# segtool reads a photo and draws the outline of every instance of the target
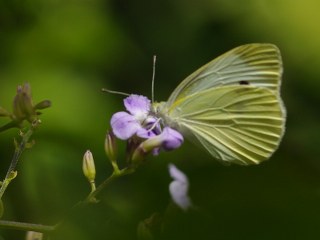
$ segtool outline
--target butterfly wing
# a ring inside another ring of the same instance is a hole
[[[224,86],[201,91],[186,96],[176,101],[168,110],[168,124],[200,143],[213,157],[224,162],[231,162],[244,165],[253,164],[257,164],[269,158],[277,148],[284,132],[285,112],[281,99],[272,90],[248,85],[241,85],[239,86]]]
[[[181,82],[168,99],[167,104],[168,108],[176,101],[194,93],[207,89],[222,86],[246,84],[267,88],[274,92],[275,94],[279,94],[280,85],[280,81],[282,73],[282,64],[280,52],[276,46],[271,44],[261,44],[257,43],[240,46],[229,51],[200,68]]]

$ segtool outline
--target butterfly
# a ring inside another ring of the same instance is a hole
[[[279,49],[274,44],[262,43],[254,43],[237,47],[223,54],[200,68],[182,81],[170,96],[167,102],[152,103],[152,113],[162,120],[166,125],[176,129],[188,138],[204,147],[214,158],[225,163],[234,163],[242,165],[258,164],[265,160],[269,159],[278,147],[285,131],[286,111],[280,95],[280,91],[282,72],[282,62]]]

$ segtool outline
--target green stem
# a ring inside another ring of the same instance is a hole
[[[95,189],[95,191],[92,191],[86,198],[82,203],[83,204],[87,204],[93,202],[97,201],[96,200],[97,195],[104,189],[113,181],[118,178],[123,176],[126,175],[133,173],[135,170],[134,168],[124,168],[124,169],[116,171],[113,172],[111,176],[110,176]]]
[[[4,193],[10,182],[13,178],[11,177],[16,168],[17,164],[22,153],[25,149],[26,145],[28,142],[34,131],[34,129],[36,126],[37,125],[32,125],[29,130],[24,134],[20,143],[16,148],[10,165],[7,172],[6,176],[1,186],[0,191],[0,200],[1,200]]]
[[[0,132],[2,132],[11,128],[18,127],[17,123],[14,121],[12,121],[0,127]]]
[[[33,122],[31,126],[27,132],[22,135],[22,139],[19,145],[16,145],[14,154],[4,180],[2,183],[0,190],[0,202],[1,200],[3,195],[10,182],[14,179],[15,175],[16,168],[19,160],[28,143],[30,138],[34,132],[34,131],[40,123],[40,120],[35,120],[37,121]],[[19,222],[14,221],[0,220],[0,227],[3,228],[28,231],[47,232],[52,231],[56,228],[53,226],[49,226],[38,224]]]
[[[55,226],[49,226],[40,224],[36,224],[20,222],[10,221],[4,220],[0,220],[0,227],[3,228],[17,230],[30,231],[43,232],[41,233],[50,232],[54,230],[55,230]]]
[[[96,189],[95,181],[91,181],[90,184],[91,188],[91,192],[94,192]]]

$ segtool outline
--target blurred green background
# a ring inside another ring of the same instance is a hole
[[[103,1],[99,0],[0,0],[0,106],[10,109],[17,84],[31,83],[35,103],[46,98],[52,101],[52,107],[43,111],[41,128],[34,136],[37,145],[24,153],[18,167],[18,176],[8,189],[4,197],[5,209],[4,219],[47,224],[54,224],[68,215],[67,221],[51,239],[136,239],[137,224],[158,211],[164,227],[155,227],[156,239],[320,239],[320,149],[319,145],[320,55],[319,1],[313,0],[300,1],[280,0],[203,0],[195,1],[172,0],[154,1],[138,0],[134,1],[124,0]],[[96,163],[98,184],[111,173],[111,167],[105,156],[103,145],[111,114],[124,109],[121,96],[102,93],[100,89],[104,87],[125,92],[151,96],[152,56],[157,55],[155,94],[157,100],[165,100],[180,81],[199,67],[233,47],[252,42],[268,42],[276,44],[281,49],[284,65],[282,96],[288,112],[287,129],[281,146],[269,161],[257,166],[246,167],[234,166],[222,166],[201,150],[187,142],[178,150],[152,158],[134,174],[113,183],[104,193],[99,204],[68,214],[71,207],[89,193],[89,186],[82,174],[82,156],[87,149],[92,150]],[[168,162],[173,162],[188,175],[191,183],[190,194],[198,210],[185,214],[171,206],[168,186],[170,179],[167,169]],[[4,177],[13,152],[13,138],[17,136],[18,130],[10,130],[0,135],[0,177]],[[0,235],[5,239],[24,239],[24,232],[0,229]],[[5,119],[0,119],[1,125],[5,123]]]

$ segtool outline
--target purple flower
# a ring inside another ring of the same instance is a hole
[[[156,119],[154,117],[148,116],[150,109],[151,105],[149,99],[143,96],[139,95],[134,95],[134,94],[124,99],[124,103],[126,110],[130,113],[124,112],[118,112],[113,115],[111,119],[111,125],[115,136],[122,140],[126,140],[130,138],[136,134],[141,137],[150,137],[156,135],[144,128],[146,126],[152,125],[156,123]]]
[[[175,130],[169,127],[165,127],[162,132],[158,135],[149,138],[141,143],[139,147],[137,148],[137,152],[138,154],[142,154],[144,155],[152,151],[154,155],[158,155],[161,149],[168,151],[178,148],[183,142],[183,138],[181,134]]]
[[[118,138],[123,140],[127,140],[136,135],[141,139],[139,140],[135,139],[135,143],[138,147],[133,154],[133,158],[136,159],[144,158],[145,155],[151,152],[155,155],[157,155],[161,149],[168,151],[178,148],[183,142],[183,136],[175,130],[169,127],[165,126],[162,128],[161,124],[162,120],[151,114],[150,115],[151,104],[150,100],[144,96],[136,95],[131,95],[124,99],[124,104],[128,112],[118,112],[113,115],[111,119],[111,124],[114,135]]]
[[[188,179],[185,174],[181,171],[173,164],[169,164],[169,171],[170,175],[174,180],[170,183],[169,187],[169,191],[171,195],[172,199],[181,209],[185,210],[189,209],[192,205],[191,201],[188,195],[189,183]]]

